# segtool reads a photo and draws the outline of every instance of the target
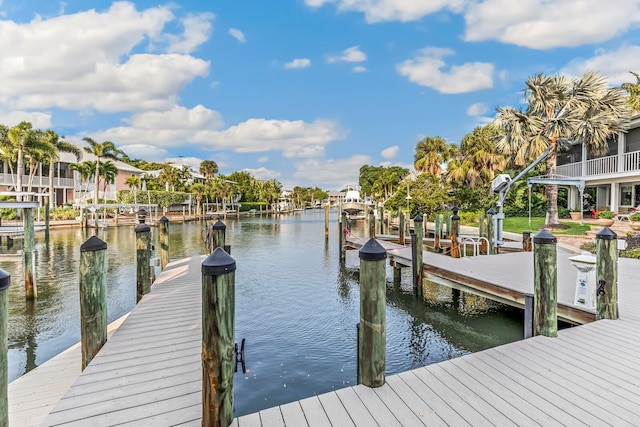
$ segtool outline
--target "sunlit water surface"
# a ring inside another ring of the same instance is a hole
[[[246,338],[247,374],[236,373],[234,385],[236,416],[356,384],[356,324],[359,318],[358,252],[349,250],[345,267],[339,263],[336,211],[331,211],[330,238],[327,244],[324,237],[324,211],[308,210],[304,213],[275,217],[250,217],[239,220],[227,219],[226,243],[231,245],[236,263],[236,341]],[[454,300],[450,289],[432,284],[426,286],[424,301],[415,299],[411,291],[410,271],[404,269],[401,287],[392,285],[392,270],[387,270],[387,375],[393,374],[517,340],[522,338],[522,311],[464,293]],[[21,266],[12,262],[0,262],[0,267],[12,274],[13,283],[10,289],[9,348],[9,382],[15,379],[79,341],[79,246],[90,236],[79,229],[51,230],[50,242],[46,244],[42,233],[37,236],[37,272],[39,298],[34,302],[25,302]],[[135,237],[132,226],[98,230],[98,236],[108,243],[108,318],[111,322],[132,309],[135,302]],[[171,259],[204,254],[201,232],[204,223],[193,222],[184,224],[170,223]],[[152,228],[154,241],[158,238],[157,229]],[[355,223],[356,234],[362,224]]]

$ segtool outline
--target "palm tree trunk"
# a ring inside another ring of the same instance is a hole
[[[559,225],[559,221],[557,204],[558,192],[558,187],[554,184],[546,185],[547,206],[546,221],[546,225],[553,226]],[[556,172],[556,165],[557,159],[556,144],[552,141],[552,150],[545,162],[548,175],[555,176]]]
[[[16,181],[16,191],[21,193],[22,189],[22,182],[23,156],[23,152],[22,148],[18,148],[17,163],[17,169],[16,174],[17,172]],[[22,200],[22,196],[18,196],[16,200],[20,201]]]
[[[99,159],[97,156],[96,161],[96,168],[94,178],[94,204],[98,204],[99,183],[99,177],[100,179],[99,170]]]

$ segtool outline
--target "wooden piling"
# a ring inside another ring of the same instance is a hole
[[[459,224],[460,218],[457,213],[459,211],[455,210],[453,214],[450,218],[450,235],[451,243],[450,250],[451,248],[450,254],[452,258],[460,258],[460,249],[458,240],[459,236],[460,225]]]
[[[487,239],[488,235],[487,224],[485,215],[480,214],[478,220],[479,218],[479,227],[480,253],[485,254],[486,256],[488,249],[488,243],[483,239]]]
[[[37,298],[37,285],[35,273],[35,241],[34,224],[33,209],[29,208],[24,208],[23,211],[24,233],[23,247],[24,255],[24,271],[25,293],[26,299],[33,299]]]
[[[529,231],[523,231],[522,234],[522,245],[523,251],[527,252],[531,252],[532,250],[531,232]]]
[[[596,234],[596,284],[597,288],[596,295],[596,320],[609,319],[614,320],[618,318],[617,297],[617,234],[605,226],[601,231]]]
[[[234,336],[235,301],[235,277],[236,261],[219,246],[202,263],[202,412],[202,426],[229,426],[233,420],[233,378],[235,365]]]
[[[412,236],[412,261],[413,283],[414,296],[421,296],[423,292],[423,232],[423,218],[419,215],[414,218],[414,233]]]
[[[11,277],[6,271],[0,269],[0,426],[9,426],[8,409],[8,327],[9,307],[8,302],[9,298],[8,293],[8,289],[10,285]]]
[[[137,296],[136,303],[140,301],[144,295],[150,292],[151,283],[150,270],[150,229],[149,225],[144,222],[137,224],[134,230],[136,234],[136,286]]]
[[[328,240],[329,236],[329,205],[325,203],[324,210],[325,230],[325,240]]]
[[[446,227],[445,234],[445,238],[451,239],[451,229],[452,225],[451,220],[452,214],[450,211],[446,210],[444,216],[444,221],[443,225],[447,226]]]
[[[385,317],[386,301],[385,262],[387,255],[385,250],[375,239],[371,239],[359,250],[360,266],[360,318],[358,360],[358,377],[361,384],[370,387],[381,387],[385,382],[386,350],[386,321]]]
[[[557,337],[557,240],[548,230],[543,230],[533,237],[534,281],[534,335],[543,335],[549,337]]]
[[[212,239],[210,244],[209,251],[212,252],[219,247],[224,249],[225,244],[225,240],[226,226],[222,221],[218,219],[212,226]]]
[[[374,238],[376,237],[375,226],[375,219],[374,210],[370,209],[368,213],[368,218],[369,234],[369,238]]]
[[[378,210],[379,222],[379,233],[381,234],[385,234],[384,219],[385,219],[384,210],[384,206],[379,206]]]
[[[170,258],[169,253],[170,248],[169,245],[169,221],[167,217],[163,215],[159,220],[159,225],[160,231],[159,233],[160,249],[161,269],[163,270],[169,262]]]
[[[393,266],[393,281],[394,285],[399,286],[401,283],[402,274],[402,270],[401,267],[397,266]]]
[[[438,251],[442,250],[441,249],[441,245],[440,240],[441,239],[443,230],[442,231],[443,225],[443,215],[441,214],[437,214],[435,218],[435,222],[434,227],[435,225],[434,234],[434,249]]]
[[[92,236],[80,246],[80,272],[79,291],[80,297],[82,361],[81,370],[85,369],[107,340],[107,244],[96,236]]]
[[[185,214],[185,206],[183,206],[182,209],[182,223],[185,223],[186,219]],[[224,213],[224,214],[226,218],[226,209]]]
[[[346,259],[346,240],[348,232],[347,215],[346,211],[341,211],[341,227],[340,234],[341,232],[340,239],[341,243],[340,248],[340,261],[344,262]]]
[[[488,250],[489,255],[496,255],[495,248],[495,226],[493,216],[497,213],[494,208],[490,208],[490,209],[486,211],[487,217],[487,229],[489,245]]]
[[[405,227],[404,214],[401,212],[399,212],[399,221],[398,230],[399,234],[398,239],[398,243],[402,245],[405,245]]]

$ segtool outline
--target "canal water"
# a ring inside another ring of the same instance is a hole
[[[330,240],[324,241],[324,211],[308,210],[304,213],[275,217],[254,217],[226,220],[227,229],[226,240],[237,263],[236,280],[236,342],[246,338],[246,361],[248,373],[236,373],[234,385],[236,416],[356,384],[356,324],[359,319],[358,251],[349,251],[344,267],[339,263],[337,211],[331,211]],[[387,375],[393,374],[517,340],[522,338],[522,311],[464,293],[455,299],[450,289],[433,284],[427,284],[423,301],[412,296],[410,271],[404,271],[401,286],[393,286],[392,271],[387,270]],[[16,263],[0,261],[0,268],[12,273],[13,283],[10,289],[9,345],[9,382],[80,341],[78,284],[79,246],[90,236],[79,229],[52,230],[49,243],[45,243],[43,234],[37,234],[37,254],[38,300],[25,303],[21,267]],[[135,301],[135,237],[132,226],[98,230],[98,236],[108,243],[108,319],[113,321],[133,308]],[[204,223],[191,222],[183,224],[170,223],[171,259],[205,253],[200,231]],[[157,248],[157,229],[152,228]],[[363,225],[355,223],[355,233]]]

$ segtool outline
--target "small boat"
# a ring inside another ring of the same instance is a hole
[[[342,204],[342,210],[346,212],[350,215],[355,215],[361,213],[365,210],[365,201],[361,198],[359,190],[348,186],[344,201]]]

